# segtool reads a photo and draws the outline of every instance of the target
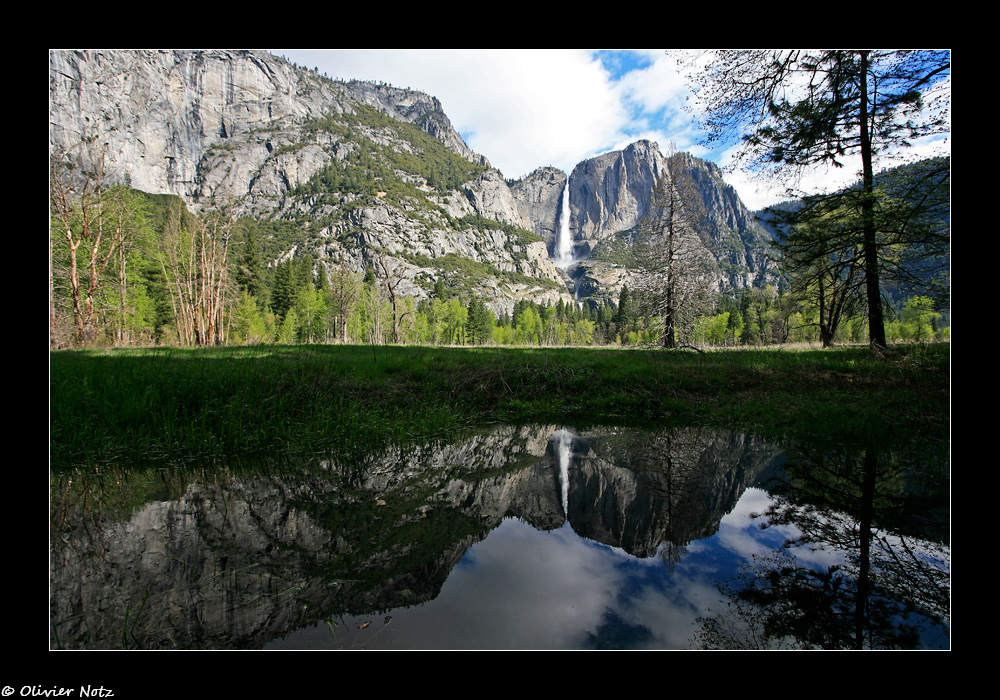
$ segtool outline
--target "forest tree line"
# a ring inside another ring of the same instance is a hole
[[[194,215],[178,197],[148,195],[120,185],[104,186],[97,175],[74,182],[70,171],[54,167],[51,180],[50,281],[50,342],[53,347],[176,345],[189,346],[273,343],[402,343],[438,345],[709,346],[773,345],[798,342],[864,343],[867,336],[867,316],[854,273],[810,263],[789,267],[791,284],[704,295],[696,306],[672,300],[669,316],[663,309],[664,290],[655,284],[622,289],[616,301],[544,304],[526,300],[516,302],[511,313],[494,313],[469,285],[440,275],[425,299],[402,295],[398,263],[376,254],[365,270],[355,270],[344,260],[321,260],[305,255],[268,262],[261,246],[261,222],[238,217],[232,206]],[[918,294],[887,303],[886,333],[891,341],[949,339],[948,319],[938,312],[939,300]],[[664,204],[659,218],[650,217],[648,240],[671,239],[670,260],[680,259],[690,229],[678,225],[676,237],[662,233],[673,229],[674,205]],[[785,241],[808,242],[827,233],[832,217],[826,210],[805,219]],[[656,279],[675,279],[670,294],[680,300],[689,283],[683,274],[656,269]],[[667,201],[676,198],[676,190],[660,193]]]
[[[634,255],[641,268],[617,301],[548,307],[524,302],[499,318],[465,284],[455,284],[441,268],[437,286],[419,301],[401,294],[402,280],[392,263],[374,254],[363,271],[350,269],[342,260],[280,259],[280,250],[255,251],[254,226],[275,225],[294,241],[302,228],[292,222],[253,222],[241,218],[231,204],[217,202],[211,212],[194,215],[176,198],[155,197],[104,183],[103,173],[76,173],[54,158],[50,184],[50,346],[209,345],[266,342],[330,342],[474,344],[658,344],[664,347],[785,343],[816,340],[827,346],[840,342],[864,342],[879,350],[890,340],[948,338],[950,309],[950,156],[876,172],[885,155],[920,138],[938,140],[950,132],[950,52],[946,50],[732,50],[714,50],[710,62],[687,77],[701,106],[708,144],[735,138],[742,142],[737,158],[752,171],[790,177],[817,165],[843,167],[846,155],[861,159],[858,184],[831,194],[805,196],[790,210],[771,210],[775,257],[781,268],[781,286],[719,295],[716,263],[703,244],[705,233],[696,190],[672,163],[670,176],[661,178]],[[370,196],[375,184],[393,200],[419,201],[423,191],[397,174],[411,171],[433,187],[451,188],[479,171],[426,134],[361,106],[347,114],[312,121],[305,133],[324,131],[358,144],[350,159],[315,176],[297,194],[317,198],[347,190]],[[372,128],[407,147],[393,149],[359,134]],[[811,89],[800,94],[787,90],[808,75]],[[677,58],[689,69],[698,67],[697,55]]]

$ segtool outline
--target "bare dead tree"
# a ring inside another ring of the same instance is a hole
[[[718,276],[717,263],[697,234],[696,227],[701,219],[702,201],[692,183],[681,174],[678,158],[667,158],[668,167],[658,179],[651,208],[639,225],[635,253],[641,272],[636,283],[637,298],[643,314],[663,319],[661,344],[668,349],[677,347],[685,330],[692,327],[695,317],[709,305],[716,288]]]
[[[402,321],[409,315],[411,311],[399,312],[399,297],[398,288],[405,278],[401,274],[400,267],[398,263],[390,267],[384,255],[380,254],[376,262],[377,275],[379,276],[388,296],[392,308],[393,336],[393,343],[399,344],[399,333]]]
[[[346,259],[346,254],[342,251],[339,263],[333,267],[332,271],[329,275],[329,281],[332,299],[332,308],[336,326],[336,334],[341,342],[347,342],[347,324],[348,318],[358,301],[360,290],[360,282],[357,274],[349,268]]]
[[[115,346],[124,346],[134,342],[133,327],[129,320],[135,314],[130,295],[134,289],[136,282],[130,279],[131,259],[136,245],[146,245],[147,230],[142,196],[135,192],[128,191],[123,188],[115,188],[115,199],[109,232],[113,241],[114,255],[114,307],[107,310],[112,320],[108,324]]]
[[[225,345],[227,336],[227,307],[232,298],[232,282],[229,274],[228,253],[235,216],[233,207],[228,207],[226,212],[212,212],[200,217],[185,214],[178,208],[174,208],[168,218],[161,244],[160,264],[169,290],[179,341],[187,345]]]
[[[111,206],[117,193],[105,183],[104,157],[95,158],[96,168],[91,172],[82,172],[69,165],[63,154],[50,159],[50,213],[58,232],[50,229],[50,343],[55,342],[54,335],[56,327],[54,239],[59,237],[65,248],[65,274],[70,296],[76,340],[82,345],[94,340],[97,324],[97,297],[104,284],[107,268],[116,259],[130,232],[122,225],[115,227]]]

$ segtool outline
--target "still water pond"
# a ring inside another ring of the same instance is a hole
[[[358,458],[310,458],[291,464],[163,471],[80,470],[52,475],[51,638],[52,648],[311,649],[585,649],[950,648],[950,558],[948,460],[859,450],[809,451],[765,444],[741,433],[704,429],[572,429],[555,426],[505,426],[450,441],[400,446]]]

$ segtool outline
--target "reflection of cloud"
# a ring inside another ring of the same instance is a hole
[[[621,576],[612,565],[616,555],[603,548],[592,546],[566,528],[546,533],[540,532],[519,521],[508,520],[474,548],[474,566],[457,569],[449,578],[434,606],[447,609],[446,617],[456,624],[475,630],[478,643],[497,648],[576,648],[585,630],[596,629],[621,584]]]
[[[688,544],[680,561],[669,567],[659,556],[638,560],[621,550],[581,538],[568,526],[544,533],[517,519],[508,519],[468,551],[445,582],[438,597],[417,607],[391,610],[391,623],[348,637],[352,646],[393,649],[578,649],[582,648],[689,649],[700,617],[710,616],[725,606],[717,585],[737,575],[743,564],[755,569],[758,554],[763,562],[787,539],[799,533],[794,528],[782,526],[760,527],[772,499],[764,490],[750,488],[722,521],[717,535]],[[841,560],[839,552],[797,548],[790,553],[805,564],[828,566]]]
[[[746,527],[755,516],[764,513],[771,504],[773,500],[766,491],[758,488],[751,487],[746,489],[730,513],[723,517],[722,523],[732,525],[736,527]]]
[[[791,525],[775,525],[767,523],[767,519],[763,516],[774,501],[767,492],[756,488],[748,488],[730,514],[723,518],[717,540],[720,545],[745,559],[755,556],[765,556],[786,541],[801,537],[801,530]],[[843,553],[824,547],[795,547],[790,551],[801,564],[825,569],[844,561]],[[761,524],[768,524],[767,529],[761,530]],[[849,523],[842,527],[850,527]]]
[[[761,525],[767,522],[761,517],[772,503],[772,499],[767,492],[756,488],[748,488],[739,500],[733,510],[722,519],[716,540],[721,547],[745,559],[764,554],[772,549],[774,545],[799,534],[794,528],[786,526],[772,526],[765,530],[761,530]]]
[[[637,560],[621,550],[593,543],[576,535],[569,527],[543,533],[518,520],[509,519],[468,551],[461,564],[454,569],[436,599],[414,608],[393,611],[393,623],[382,630],[377,645],[384,648],[461,648],[572,649],[592,647],[608,640],[653,648],[686,648],[694,619],[712,600],[710,582],[677,578],[682,588],[678,589],[673,578],[666,576],[663,562],[656,558]]]

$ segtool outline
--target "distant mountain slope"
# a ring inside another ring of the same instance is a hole
[[[400,294],[428,297],[437,281],[479,296],[496,311],[510,310],[519,298],[551,303],[570,299],[573,281],[551,261],[566,174],[548,167],[512,184],[465,144],[434,96],[372,82],[338,82],[259,50],[88,50],[50,52],[50,150],[67,153],[82,167],[102,159],[111,178],[146,192],[181,196],[193,210],[237,203],[242,214],[260,221],[261,246],[270,261],[305,254],[328,266],[344,262],[358,272],[382,259],[401,280]],[[570,225],[577,254],[585,258],[635,225],[645,213],[665,160],[655,143],[642,141],[579,164],[570,176]],[[760,252],[761,233],[713,165],[680,153],[711,210],[705,223],[706,241],[726,270],[722,288],[762,284],[771,272]],[[594,275],[591,286],[597,296],[614,297],[629,271],[619,267],[614,275]]]
[[[84,167],[102,157],[112,178],[149,193],[181,195],[192,208],[212,207],[230,200],[239,202],[242,212],[282,229],[282,251],[263,243],[273,258],[306,252],[330,264],[341,260],[360,271],[380,256],[388,258],[403,281],[400,293],[425,297],[440,276],[476,292],[495,309],[510,308],[519,297],[555,300],[568,297],[562,275],[549,261],[543,241],[527,232],[503,177],[466,146],[435,98],[419,92],[370,83],[333,81],[260,51],[132,51],[50,51],[50,148],[68,152]]]

